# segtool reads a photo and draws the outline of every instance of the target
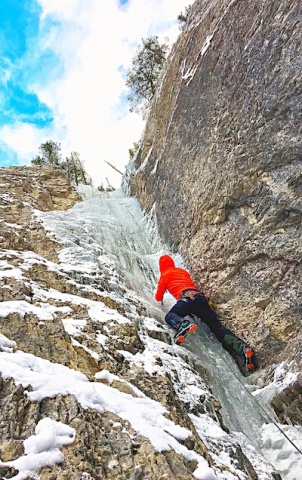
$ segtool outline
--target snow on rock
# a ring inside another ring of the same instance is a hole
[[[292,362],[281,362],[275,369],[272,381],[267,385],[263,387],[258,389],[254,389],[252,393],[253,396],[267,405],[269,405],[274,396],[295,382],[297,378],[297,372],[291,371],[291,366]]]
[[[63,463],[64,457],[60,451],[60,447],[73,443],[76,433],[74,429],[69,426],[46,417],[39,421],[35,429],[35,434],[24,441],[24,451],[25,455],[20,457],[13,461],[7,462],[0,462],[0,466],[8,465],[14,468],[20,472],[12,478],[15,480],[25,480],[29,477],[35,477],[42,468],[52,466],[56,464]]]
[[[4,335],[0,333],[0,351],[10,353],[16,350],[17,349],[17,345],[16,342],[10,340]]]
[[[51,320],[54,318],[53,314],[58,311],[65,313],[73,312],[70,308],[66,307],[54,307],[46,303],[42,303],[40,307],[29,303],[26,301],[2,301],[0,307],[0,317],[4,318],[12,313],[16,313],[23,318],[27,314],[33,314],[37,316],[41,321],[46,320]]]
[[[302,472],[302,427],[298,426],[282,425],[278,424],[279,429],[275,424],[270,424],[262,426],[263,436],[263,450],[266,456],[276,468],[283,480],[301,480]],[[293,448],[291,441],[296,445],[297,449]],[[290,440],[290,441],[285,438],[284,433]]]
[[[44,311],[43,308],[40,308],[34,305],[29,304],[27,301],[5,301],[1,302],[0,309],[0,317],[4,318],[13,313],[17,313],[20,317],[24,317],[27,313],[32,313],[38,316],[42,320],[52,320],[52,316]]]
[[[198,467],[195,475],[199,480],[213,479],[217,478],[203,457],[179,443],[193,434],[189,430],[176,424],[164,416],[167,411],[161,404],[147,397],[141,391],[141,396],[137,398],[100,383],[90,383],[85,375],[62,365],[53,363],[20,351],[16,353],[0,353],[0,371],[4,379],[13,378],[17,385],[21,384],[25,388],[30,385],[31,389],[26,393],[31,401],[39,401],[47,397],[53,398],[58,395],[74,395],[83,407],[95,409],[100,413],[106,409],[129,421],[133,428],[140,434],[149,439],[155,449],[160,452],[172,449],[189,460],[194,460],[198,462]],[[58,445],[55,433],[50,433],[51,439],[46,437],[45,445]],[[28,444],[28,450],[31,455],[37,449],[35,440],[31,440]],[[55,458],[57,462],[62,460],[60,453],[55,450]],[[27,462],[20,459],[21,469],[25,469]],[[19,476],[17,480],[21,480],[26,477]],[[49,461],[54,461],[53,455]],[[37,434],[42,431],[39,427]],[[14,466],[19,468],[15,461]],[[38,451],[33,455],[39,455]],[[48,462],[48,454],[45,461]]]

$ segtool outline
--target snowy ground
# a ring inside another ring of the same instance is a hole
[[[141,318],[134,311],[126,317],[98,302],[74,295],[63,294],[54,289],[43,290],[33,283],[36,305],[26,301],[2,302],[0,306],[0,316],[4,317],[14,311],[22,316],[31,311],[43,322],[50,321],[59,309],[68,314],[69,303],[85,305],[92,321],[105,323],[113,320],[121,323],[136,320],[140,322],[141,334],[146,346],[144,352],[134,355],[128,352],[121,352],[128,360],[152,373],[169,373],[175,382],[175,388],[182,401],[192,406],[209,393],[200,378],[183,359],[183,348],[159,342],[147,334],[148,330],[160,328],[164,314],[172,300],[168,298],[163,309],[152,299],[158,272],[156,262],[165,249],[152,231],[134,199],[126,198],[119,192],[95,197],[88,191],[90,198],[67,212],[36,213],[43,221],[46,227],[63,245],[59,265],[48,261],[30,252],[11,252],[12,257],[18,256],[22,262],[18,268],[9,262],[7,250],[0,260],[0,276],[27,281],[26,272],[34,263],[40,263],[61,275],[69,275],[75,283],[85,283],[85,288],[104,296],[97,286],[101,284],[113,299],[134,298],[143,304],[149,312],[149,317]],[[219,345],[206,341],[200,329],[189,349],[209,368],[213,381],[213,391],[222,403],[222,413],[232,432],[228,436],[209,415],[191,414],[190,417],[203,441],[210,447],[218,464],[229,465],[230,471],[222,474],[209,468],[206,461],[193,451],[189,450],[180,443],[191,432],[165,419],[163,406],[145,396],[141,391],[129,384],[135,390],[136,398],[110,387],[112,373],[105,371],[98,373],[96,379],[106,378],[110,385],[98,382],[92,383],[81,373],[16,350],[17,346],[4,336],[0,336],[0,370],[4,378],[13,377],[18,384],[34,387],[27,395],[34,401],[60,394],[73,393],[84,408],[94,408],[101,412],[104,408],[128,420],[136,431],[149,438],[154,447],[160,451],[171,448],[188,458],[197,460],[199,464],[194,476],[199,479],[235,480],[240,475],[231,459],[232,448],[239,444],[257,471],[259,480],[272,480],[270,462],[281,475],[283,480],[301,480],[302,456],[275,426],[276,420],[268,406],[273,394],[283,389],[295,379],[286,365],[278,366],[273,380],[269,386],[262,387],[260,377],[247,381],[241,377],[236,367]],[[36,435],[26,440],[25,456],[11,463],[20,470],[17,480],[26,479],[26,471],[35,471],[37,455],[43,455],[47,465],[63,461],[59,446],[73,442],[75,433],[68,430],[68,426],[57,425],[53,422],[47,431],[41,422],[37,425]],[[278,425],[301,451],[302,449],[302,427]],[[84,326],[84,320],[69,320],[63,323],[75,343]],[[98,341],[105,345],[107,338],[103,334]],[[59,302],[62,306],[53,306],[51,300]],[[86,348],[97,359],[97,353]],[[163,364],[158,366],[157,356]]]

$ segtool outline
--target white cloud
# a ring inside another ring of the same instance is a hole
[[[87,171],[93,178],[95,184],[106,183],[105,178],[109,178],[111,183],[118,188],[121,177],[102,161],[107,160],[123,171],[128,161],[128,149],[139,139],[145,124],[138,115],[129,113],[121,99],[126,90],[120,67],[129,68],[137,47],[141,42],[141,38],[156,34],[162,40],[167,36],[174,41],[179,32],[176,16],[191,2],[187,0],[131,0],[121,8],[116,0],[85,0],[63,0],[38,0],[43,11],[41,23],[42,27],[51,19],[56,20],[54,26],[45,30],[37,48],[43,49],[48,48],[58,55],[64,67],[62,76],[54,81],[47,82],[43,75],[43,83],[37,78],[33,81],[32,88],[43,102],[52,110],[54,117],[54,126],[52,132],[47,131],[46,137],[61,142],[66,154],[73,150],[77,150],[85,161]],[[31,147],[31,157],[36,153],[42,134],[40,130],[34,135],[34,127],[17,124],[12,128],[5,128],[0,131],[0,137],[7,140],[11,148],[15,149],[20,156],[27,155]],[[23,146],[19,140],[24,139],[26,131],[30,132]]]
[[[18,122],[12,126],[5,126],[0,129],[0,144],[2,148],[8,152],[12,152],[16,151],[24,163],[29,163],[33,156],[38,153],[36,146],[41,145],[39,144],[48,138],[51,132],[47,134],[45,131],[37,129],[34,125],[22,123]]]

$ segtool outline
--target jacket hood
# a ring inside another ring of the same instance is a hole
[[[171,268],[175,268],[175,265],[174,261],[171,256],[167,255],[164,255],[159,258],[159,265],[160,273],[162,273],[168,269]]]

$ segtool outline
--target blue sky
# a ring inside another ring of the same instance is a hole
[[[21,121],[29,121],[42,127],[52,122],[52,113],[46,105],[40,102],[37,95],[31,88],[31,81],[36,74],[47,76],[52,69],[59,70],[59,63],[58,58],[50,49],[39,52],[35,51],[34,45],[39,37],[39,21],[41,10],[34,0],[1,0],[0,7],[0,13],[2,20],[0,30],[0,65],[2,82],[0,83],[1,105],[0,119],[1,123],[13,123],[15,118],[19,116]]]
[[[0,126],[9,126],[18,123],[33,124],[38,130],[52,125],[53,119],[53,112],[46,104],[40,101],[38,96],[32,87],[32,79],[37,75],[48,76],[52,70],[59,70],[60,64],[57,56],[49,49],[41,51],[36,51],[35,46],[40,34],[39,25],[42,9],[35,0],[1,0],[0,7],[0,15],[2,20],[0,30],[0,67],[1,71],[0,98],[1,105],[0,114]],[[0,165],[6,166],[18,164],[23,159],[18,159],[18,153],[12,149],[7,149],[0,144]]]
[[[77,150],[85,162],[86,168],[97,184],[104,183],[106,177],[116,186],[120,179],[114,171],[110,171],[103,160],[107,160],[123,170],[128,160],[128,150],[140,137],[144,124],[142,119],[128,110],[124,73],[129,67],[141,39],[149,35],[158,35],[161,40],[168,36],[172,44],[179,33],[176,17],[191,2],[184,0],[0,0],[0,166],[30,164],[31,159],[38,153],[38,147],[42,142],[50,139],[61,143],[63,156]]]

